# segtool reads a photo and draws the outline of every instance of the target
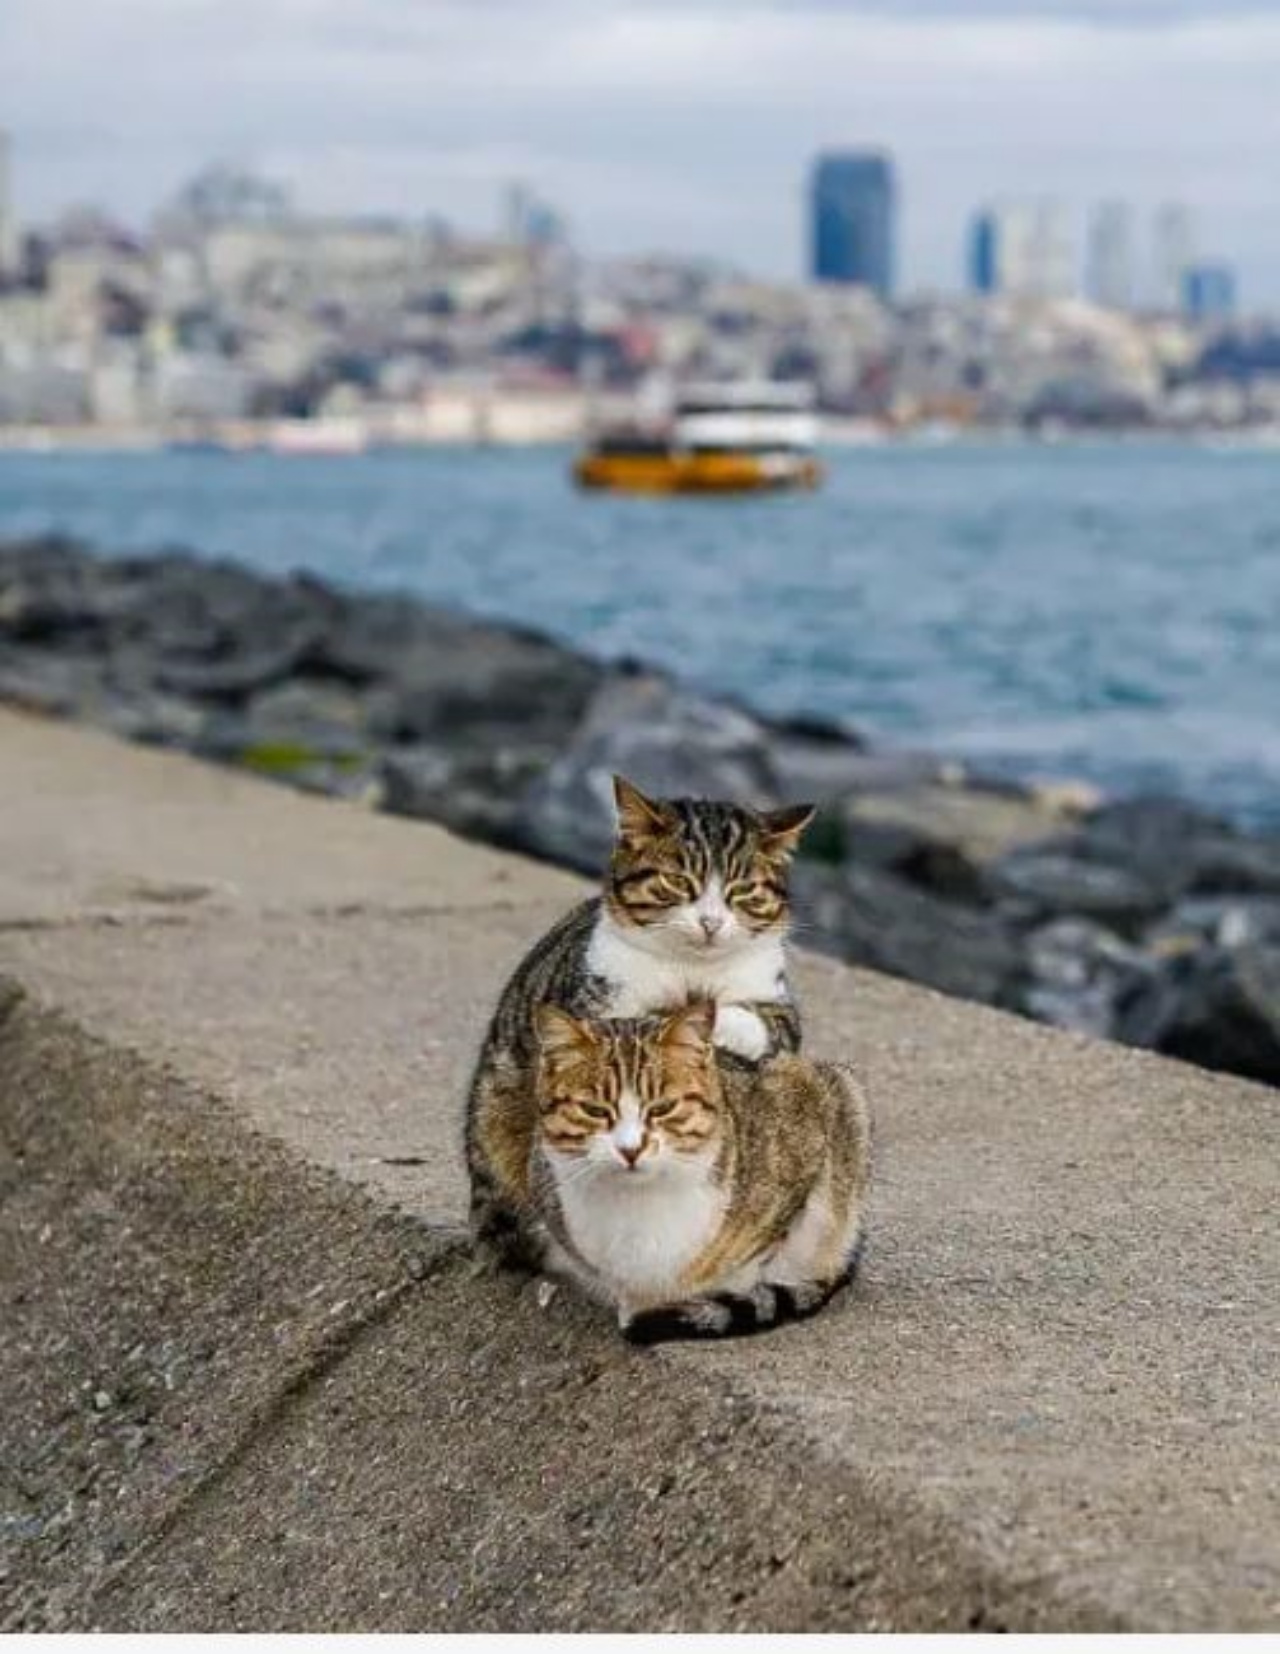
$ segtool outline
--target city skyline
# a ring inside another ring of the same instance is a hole
[[[1118,0],[1107,8],[1013,3],[942,7],[920,0],[845,8],[806,3],[780,10],[759,0],[736,7],[731,34],[724,5],[555,1],[525,10],[502,1],[500,30],[452,0],[414,8],[394,0],[339,6],[328,0],[234,0],[176,10],[137,0],[107,26],[80,0],[8,0],[0,19],[0,121],[14,132],[17,209],[28,222],[89,198],[137,223],[210,155],[241,159],[283,180],[310,209],[440,213],[464,231],[492,231],[499,189],[511,178],[526,178],[567,217],[584,252],[598,256],[656,251],[715,256],[767,277],[798,278],[806,267],[805,172],[819,150],[871,147],[893,151],[901,183],[901,291],[960,288],[967,221],[979,202],[1006,196],[1051,196],[1081,222],[1100,196],[1124,198],[1145,218],[1168,198],[1193,204],[1207,244],[1237,265],[1248,309],[1280,305],[1280,225],[1270,207],[1265,159],[1278,126],[1271,89],[1280,70],[1280,21],[1261,7]],[[65,26],[52,49],[51,10]]]

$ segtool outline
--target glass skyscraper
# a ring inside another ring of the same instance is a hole
[[[892,294],[895,282],[896,184],[893,166],[887,155],[873,150],[823,154],[815,163],[811,183],[811,274],[816,281],[866,285],[885,298]]]

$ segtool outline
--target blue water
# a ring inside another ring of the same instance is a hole
[[[828,487],[810,496],[731,500],[636,500],[575,494],[563,450],[390,452],[340,459],[203,454],[0,456],[0,536],[57,528],[113,550],[185,545],[277,572],[303,566],[356,586],[404,588],[485,614],[527,621],[607,656],[629,652],[773,711],[833,713],[892,741],[944,749],[1006,772],[1086,775],[1114,787],[1172,789],[1249,820],[1280,822],[1280,452],[1127,443],[1103,446],[968,445],[854,450],[832,455]]]

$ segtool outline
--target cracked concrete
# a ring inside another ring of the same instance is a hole
[[[880,1168],[868,1273],[856,1292],[807,1326],[741,1344],[644,1356],[621,1348],[602,1319],[561,1292],[546,1311],[512,1286],[474,1279],[440,1247],[464,1209],[457,1122],[461,1087],[487,1007],[516,954],[582,887],[562,875],[403,823],[61,727],[0,713],[0,964],[30,995],[0,1044],[0,1108],[10,1160],[0,1165],[0,1294],[24,1330],[0,1349],[0,1463],[23,1467],[23,1488],[0,1481],[0,1523],[31,1535],[3,1549],[11,1623],[149,1628],[857,1628],[863,1626],[1254,1629],[1280,1624],[1280,1426],[1277,1227],[1280,1118],[1264,1089],[1044,1029],[826,961],[803,959],[800,974],[814,1047],[860,1061],[878,1111]],[[649,1545],[646,1573],[604,1587],[621,1542]],[[145,1421],[91,1403],[115,1381],[148,1403]]]

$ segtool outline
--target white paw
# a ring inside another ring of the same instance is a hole
[[[759,1060],[765,1053],[769,1044],[768,1031],[763,1021],[756,1013],[742,1006],[724,1005],[717,1010],[713,1039],[714,1045],[751,1061]]]

